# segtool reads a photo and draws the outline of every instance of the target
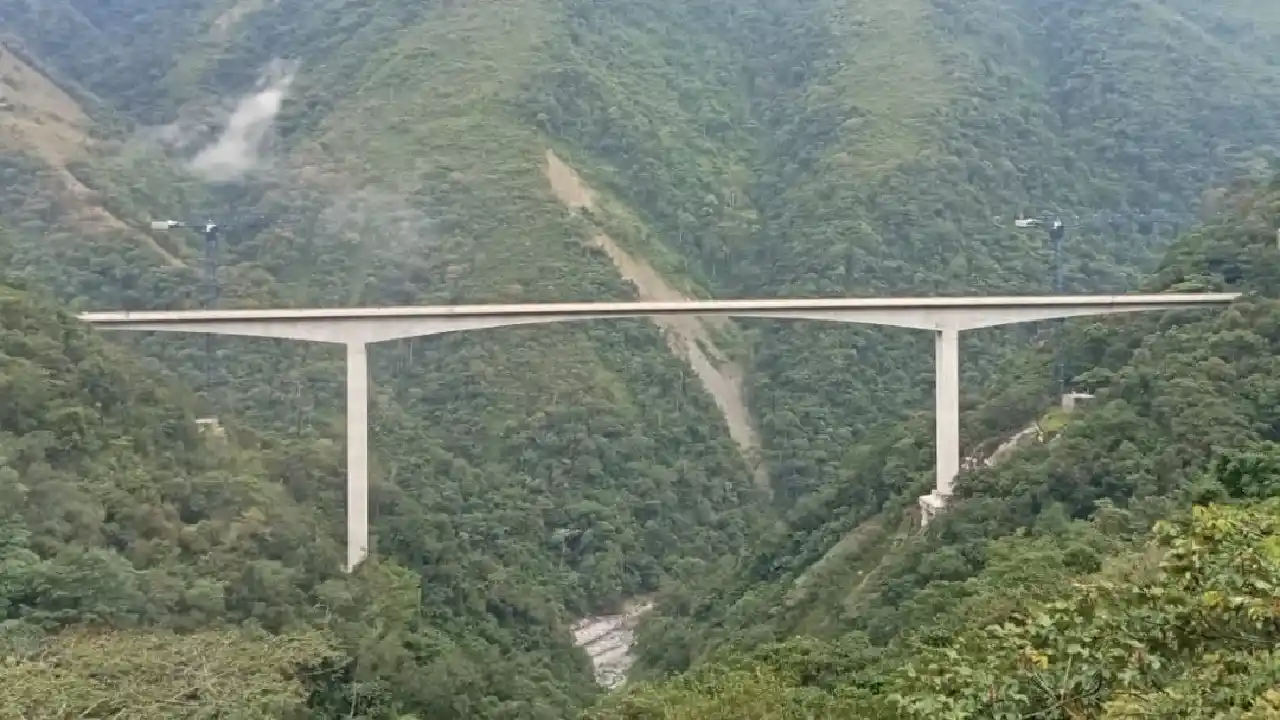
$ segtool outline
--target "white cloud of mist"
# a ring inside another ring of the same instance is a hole
[[[367,188],[350,192],[328,194],[325,200],[325,208],[317,218],[317,230],[342,242],[363,244],[374,252],[386,253],[391,257],[409,257],[433,247],[438,241],[438,228],[436,220],[408,203],[406,198]]]
[[[432,267],[442,262],[446,249],[463,256],[444,232],[426,200],[372,187],[358,187],[340,171],[315,158],[270,156],[271,135],[298,71],[298,63],[274,61],[266,68],[252,90],[239,97],[204,96],[184,105],[174,123],[137,129],[134,148],[168,158],[202,181],[220,184],[251,180],[260,197],[260,206],[243,212],[267,219],[261,231],[281,243],[304,242],[325,253],[346,253],[355,247],[384,272],[391,267]],[[448,266],[451,276],[465,271],[464,265]]]
[[[340,263],[345,270],[339,273],[321,272],[307,281],[322,296],[349,305],[372,304],[410,304],[423,301],[422,293],[443,290],[435,284],[453,282],[472,271],[465,242],[449,237],[425,200],[368,187],[358,188],[347,186],[339,175],[317,181],[313,173],[280,167],[269,170],[266,195],[255,211],[267,220],[253,245],[273,248],[267,257],[277,259],[300,253],[306,257]]]
[[[282,107],[297,70],[296,64],[276,60],[270,65],[253,92],[240,100],[228,118],[223,132],[212,144],[199,151],[189,163],[189,167],[198,177],[209,182],[224,183],[236,182],[264,165],[264,143]],[[181,142],[184,133],[180,126],[168,126],[159,130],[159,139],[173,143]]]

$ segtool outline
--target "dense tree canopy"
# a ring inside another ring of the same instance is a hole
[[[1113,558],[1103,572],[1064,583],[1030,586],[1025,597],[1005,608],[1000,617],[967,602],[950,610],[961,620],[947,635],[925,633],[882,651],[874,651],[856,634],[828,643],[795,641],[763,647],[751,654],[709,664],[662,685],[634,687],[588,716],[600,720],[655,718],[1025,718],[1121,720],[1156,717],[1215,718],[1272,718],[1280,711],[1280,666],[1275,655],[1280,639],[1280,610],[1276,607],[1275,588],[1280,579],[1280,503],[1273,499],[1257,504],[1199,506],[1177,520],[1159,524],[1149,545]],[[991,585],[1002,579],[994,575],[983,578],[990,593]],[[965,619],[957,610],[976,610],[976,615]],[[1017,561],[1029,561],[1025,546]]]
[[[204,632],[180,637],[164,633],[99,633],[79,630],[61,634],[29,656],[6,659],[0,666],[0,712],[13,717],[108,717],[134,720],[233,717],[258,720],[306,717],[308,673],[318,673],[332,652],[322,640],[312,637],[245,638],[234,632]]]
[[[777,673],[763,648],[797,634],[824,637],[823,658],[853,646],[880,664],[841,691],[882,702],[896,693],[902,698],[891,712],[923,717],[1026,717],[1143,717],[1189,706],[1209,718],[1228,708],[1249,708],[1267,718],[1274,675],[1274,582],[1280,446],[1276,358],[1280,253],[1273,230],[1280,225],[1280,185],[1241,187],[1226,196],[1232,213],[1179,240],[1149,287],[1161,290],[1187,285],[1245,291],[1245,298],[1222,314],[1189,313],[1077,323],[1068,329],[1068,365],[1096,398],[1074,416],[1051,412],[1039,418],[1040,438],[999,463],[962,476],[959,505],[921,534],[914,528],[909,503],[929,480],[930,447],[911,438],[928,432],[925,424],[902,426],[864,459],[866,478],[910,469],[915,481],[873,518],[838,491],[797,507],[783,527],[727,574],[669,590],[642,640],[642,659],[652,670],[679,670],[710,661],[709,673]],[[964,415],[969,428],[1017,408],[1028,388],[1020,361],[1012,363],[999,392]],[[682,680],[651,690],[663,699],[686,690]],[[1175,523],[1158,525],[1150,546],[1141,544],[1152,524],[1171,518]],[[794,681],[779,674],[777,690]],[[1206,695],[1212,679],[1222,694]],[[719,688],[691,693],[715,697]]]
[[[336,453],[320,444],[263,442],[239,427],[200,431],[191,410],[196,398],[176,385],[154,361],[141,362],[112,346],[34,292],[0,284],[0,521],[0,657],[7,658],[0,707],[26,713],[107,712],[102,702],[121,707],[125,717],[212,717],[232,710],[276,718],[277,707],[310,707],[308,717],[387,717],[389,712],[434,717],[561,717],[592,695],[583,667],[554,611],[492,583],[487,591],[467,590],[468,575],[449,585],[391,563],[372,562],[350,577],[340,574],[340,504],[331,498],[340,483]],[[466,623],[465,603],[480,603],[490,621]]]

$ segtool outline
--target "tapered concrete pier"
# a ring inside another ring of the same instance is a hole
[[[935,332],[935,487],[934,492],[921,498],[922,517],[925,524],[942,509],[953,491],[954,481],[959,472],[960,458],[960,394],[959,329],[948,328]]]
[[[368,494],[368,385],[367,346],[363,343],[348,343],[347,348],[346,372],[347,376],[347,555],[346,570],[351,571],[367,556],[369,542]]]

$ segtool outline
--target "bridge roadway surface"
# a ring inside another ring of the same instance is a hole
[[[79,316],[82,321],[104,329],[121,330],[187,332],[290,339],[346,345],[347,351],[347,570],[352,569],[366,557],[369,545],[368,508],[368,393],[367,344],[451,332],[556,322],[661,316],[721,316],[857,323],[927,330],[935,333],[936,475],[935,491],[919,499],[924,523],[944,509],[960,469],[959,398],[959,332],[967,330],[1032,321],[1133,312],[1205,309],[1226,306],[1239,297],[1239,293],[1171,293],[1121,295],[727,300],[679,302],[630,302],[353,308],[88,312]]]

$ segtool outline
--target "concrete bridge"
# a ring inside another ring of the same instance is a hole
[[[369,542],[367,454],[368,450],[368,395],[367,346],[371,343],[460,331],[557,322],[659,316],[721,316],[859,323],[932,331],[936,339],[936,480],[934,492],[919,499],[925,523],[945,507],[960,467],[959,416],[959,332],[966,330],[1041,320],[1132,312],[1225,307],[1239,296],[1235,293],[1137,295],[808,299],[440,306],[373,308],[119,312],[93,312],[80,315],[81,320],[104,329],[185,332],[291,339],[346,345],[347,353],[347,570],[352,569],[366,557]]]

